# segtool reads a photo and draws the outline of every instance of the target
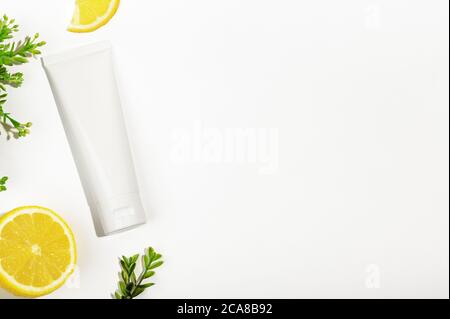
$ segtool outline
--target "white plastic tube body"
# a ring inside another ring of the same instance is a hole
[[[111,45],[107,42],[101,42],[62,53],[42,58],[42,63],[48,78],[79,174],[92,215],[97,235],[103,236],[145,223],[145,214],[141,202],[131,154],[113,67]]]

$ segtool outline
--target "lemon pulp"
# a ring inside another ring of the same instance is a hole
[[[74,270],[76,259],[76,248],[73,233],[64,220],[52,211],[46,208],[34,206],[18,208],[0,217],[0,285],[16,295],[34,297],[48,294],[61,286]]]

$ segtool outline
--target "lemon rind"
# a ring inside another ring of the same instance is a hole
[[[71,32],[78,33],[86,33],[94,31],[100,28],[108,23],[116,13],[118,9],[120,2],[120,0],[113,0],[105,15],[98,17],[97,20],[87,25],[75,24],[71,23],[68,28],[67,30]]]

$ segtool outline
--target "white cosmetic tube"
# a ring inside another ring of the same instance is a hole
[[[87,201],[90,208],[97,235],[104,236],[127,229],[145,223],[145,214],[141,201],[130,149],[114,72],[111,45],[107,41],[85,46],[59,54],[49,56],[42,58],[42,63],[51,87],[54,97],[79,174]]]

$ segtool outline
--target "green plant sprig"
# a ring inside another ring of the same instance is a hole
[[[26,36],[24,40],[13,41],[14,36],[19,30],[19,25],[15,23],[15,19],[9,19],[6,15],[0,16],[0,128],[3,127],[8,137],[13,136],[18,138],[27,136],[30,132],[32,122],[22,122],[18,120],[9,112],[5,111],[5,105],[8,97],[7,87],[16,88],[20,87],[24,80],[23,73],[19,72],[12,72],[7,68],[28,63],[29,59],[37,56],[41,54],[40,48],[47,43],[39,40],[39,34],[37,33],[32,37]],[[0,180],[0,192],[7,189],[5,185],[8,178],[3,176]]]
[[[24,137],[30,133],[31,122],[27,122],[23,123],[12,116],[11,113],[5,111],[5,106],[7,95],[7,91],[6,87],[18,88],[22,85],[24,78],[22,72],[10,72],[7,67],[25,64],[32,58],[41,54],[40,48],[46,44],[44,41],[39,41],[39,34],[37,33],[32,37],[27,36],[24,40],[8,42],[5,41],[12,39],[15,33],[19,31],[19,26],[16,24],[14,19],[9,19],[5,14],[0,20],[0,122],[7,132],[11,132],[17,137]]]
[[[0,192],[8,190],[7,189],[7,187],[5,185],[8,179],[9,178],[5,176],[5,177],[0,178]]]
[[[138,254],[128,257],[122,256],[120,259],[120,264],[121,270],[119,274],[118,290],[111,296],[115,299],[132,299],[138,296],[148,288],[155,284],[151,282],[144,283],[145,280],[153,276],[155,273],[154,269],[161,266],[163,264],[162,255],[158,253],[151,247],[145,249],[145,253],[142,257]],[[142,267],[140,274],[137,276],[135,270],[140,256]]]

